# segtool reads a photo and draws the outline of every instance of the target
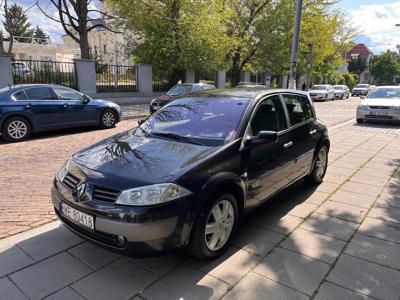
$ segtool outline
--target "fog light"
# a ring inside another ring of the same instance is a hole
[[[126,238],[123,236],[119,235],[118,234],[117,239],[120,244],[124,244],[126,242]]]

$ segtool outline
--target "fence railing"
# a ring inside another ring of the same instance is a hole
[[[167,91],[175,84],[171,83],[170,76],[171,76],[170,72],[162,70],[154,69],[153,67],[153,91],[156,92],[162,92]]]
[[[96,64],[96,88],[97,92],[101,93],[120,92],[137,92],[136,75],[136,66],[107,65],[109,64]]]
[[[75,64],[72,62],[57,62],[51,61],[29,60],[16,60],[12,62],[12,71],[14,84],[42,83],[43,84],[57,84],[67,86],[75,89],[77,88],[76,79]]]

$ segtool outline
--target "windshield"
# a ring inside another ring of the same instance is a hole
[[[327,88],[327,86],[320,85],[316,85],[312,87],[312,90],[326,90]]]
[[[336,90],[341,90],[344,88],[341,86],[334,86],[333,88]]]
[[[190,92],[192,88],[192,86],[190,85],[177,85],[173,87],[166,93],[166,95],[171,96],[177,96],[185,94]]]
[[[138,134],[149,134],[155,136],[161,134],[172,134],[190,138],[198,142],[211,145],[220,145],[235,139],[237,135],[237,130],[243,114],[250,100],[241,98],[223,97],[217,98],[191,97],[189,98],[177,99],[151,116],[139,127]]]
[[[366,97],[369,98],[400,98],[400,88],[379,88],[374,90]]]
[[[359,84],[354,87],[356,88],[366,88],[369,86],[366,84]]]

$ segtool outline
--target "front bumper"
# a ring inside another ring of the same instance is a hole
[[[311,101],[312,100],[314,101],[323,100],[321,101],[325,100],[326,96],[326,94],[310,94]]]
[[[123,254],[138,257],[157,255],[168,252],[185,244],[188,239],[189,229],[193,220],[188,221],[188,211],[187,207],[191,201],[190,197],[168,203],[155,207],[137,207],[123,206],[93,201],[89,201],[86,203],[78,203],[68,200],[60,193],[59,188],[63,188],[61,183],[56,182],[52,189],[52,202],[57,215],[67,228],[89,241],[108,249]],[[60,210],[60,206],[62,202],[82,212],[90,215],[94,217],[94,231],[72,221],[61,214]]]
[[[367,120],[388,121],[400,121],[400,110],[384,109],[378,109],[362,108],[358,108],[357,110],[356,119]]]

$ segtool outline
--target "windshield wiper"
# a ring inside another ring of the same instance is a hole
[[[171,138],[171,139],[183,141],[198,145],[204,145],[203,143],[196,141],[191,138],[183,136],[169,132],[151,132],[151,136],[152,135],[163,137]]]

